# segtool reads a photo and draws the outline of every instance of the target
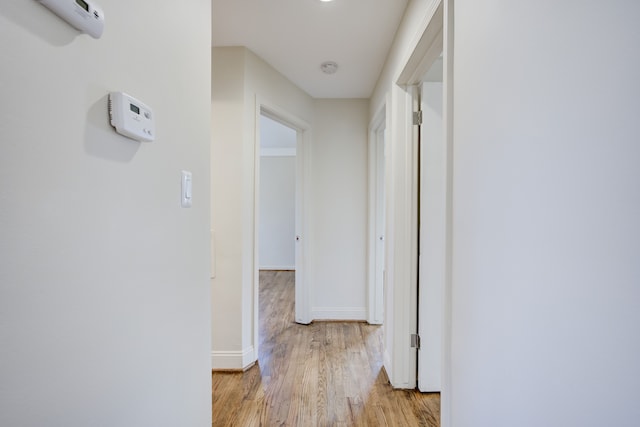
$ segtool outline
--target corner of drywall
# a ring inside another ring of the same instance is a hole
[[[239,284],[243,281],[241,255],[243,246],[241,217],[237,212],[243,212],[243,200],[237,196],[242,193],[244,180],[242,175],[244,154],[242,143],[244,136],[244,115],[245,47],[213,47],[212,52],[212,65],[211,126],[212,130],[211,149],[211,228],[215,230],[216,275],[211,281],[211,303],[212,307],[211,328],[213,360],[212,368],[226,369],[227,365],[236,366],[242,362],[234,362],[238,352],[242,353],[242,290]]]

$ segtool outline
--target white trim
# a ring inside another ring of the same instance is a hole
[[[253,346],[251,346],[243,351],[211,351],[211,362],[212,370],[244,370],[253,364],[257,359],[257,355]]]
[[[446,273],[444,294],[443,331],[443,354],[441,404],[441,427],[447,427],[453,425],[452,418],[451,385],[451,366],[452,302],[453,226],[453,178],[454,150],[453,127],[454,117],[453,113],[454,73],[454,0],[445,0],[443,16],[443,86],[444,93],[443,100],[443,130],[447,153],[447,207],[446,254]]]
[[[397,84],[403,86],[418,84],[420,80],[429,67],[426,63],[431,63],[439,56],[440,52],[434,53],[433,45],[438,43],[438,37],[442,42],[442,25],[443,3],[441,0],[432,3],[426,13],[418,31],[411,45],[413,48],[411,49],[403,62],[405,65],[396,79]],[[438,21],[441,24],[437,25]]]
[[[260,270],[275,271],[295,271],[295,265],[290,265],[288,266],[260,266],[259,268]]]
[[[261,148],[261,130],[260,125],[261,105],[257,94],[254,98],[254,115],[255,131],[253,139],[254,149],[253,199],[253,206],[254,210],[253,215],[253,256],[251,268],[252,270],[252,321],[253,329],[252,340],[256,355],[259,353],[259,332],[260,328],[259,321],[259,295],[260,291],[259,286],[259,274],[260,220],[260,178],[261,174],[260,170]],[[243,319],[243,321],[248,321],[248,319]]]
[[[314,307],[312,310],[313,319],[318,321],[325,320],[351,320],[366,321],[367,313],[366,307]]]
[[[266,147],[261,148],[260,157],[291,157],[296,156],[296,147]]]
[[[371,324],[382,324],[384,313],[383,303],[384,299],[384,288],[378,275],[379,269],[383,268],[384,260],[379,259],[378,253],[379,245],[384,244],[384,231],[379,230],[379,220],[383,213],[379,211],[379,182],[380,166],[379,136],[380,132],[386,132],[386,110],[387,104],[385,103],[378,110],[369,126],[369,188],[368,242],[367,289],[367,321]],[[382,236],[383,242],[378,241]]]

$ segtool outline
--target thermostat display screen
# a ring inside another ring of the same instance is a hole
[[[133,104],[130,104],[130,107],[131,111],[135,112],[136,114],[140,114],[140,108]]]
[[[88,3],[87,3],[83,0],[75,0],[77,4],[87,11],[88,13],[89,11],[89,7]]]

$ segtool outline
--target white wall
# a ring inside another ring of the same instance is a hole
[[[640,18],[640,3],[632,1],[595,2],[553,2],[523,1],[511,5],[504,2],[459,0],[455,5],[454,223],[452,373],[452,421],[454,426],[636,426],[640,415],[640,333],[640,222],[638,115],[640,108],[640,34],[637,23]]]
[[[638,33],[634,26],[640,11],[634,2],[617,1],[612,4],[521,2],[513,7],[497,1],[479,3],[455,0],[454,101],[454,191],[452,325],[450,370],[452,377],[443,394],[443,426],[634,425],[640,412],[634,400],[640,389],[637,360],[640,352],[640,339],[635,327],[638,323],[639,231],[637,220],[640,209],[637,188],[639,151],[634,120],[638,110]],[[398,157],[407,141],[401,130],[404,93],[393,84],[425,27],[425,19],[433,2],[414,0],[410,4],[371,102],[370,118],[386,102],[391,134],[392,180],[402,180]],[[394,201],[405,186],[391,184],[388,241],[393,241],[403,210]],[[404,307],[397,300],[405,297],[392,252],[388,272],[392,308]],[[392,349],[385,364],[394,385],[403,377],[403,354]],[[396,333],[404,319],[394,315],[385,329]],[[595,395],[599,404],[591,406]]]
[[[270,270],[295,270],[295,174],[296,160],[295,156],[260,156],[260,211],[259,261],[261,269]]]
[[[318,319],[349,319],[366,320],[366,294],[367,192],[367,158],[368,100],[316,99],[315,106],[314,144],[312,152],[313,172],[312,184],[314,228],[313,253],[314,288],[313,293],[313,318]]]
[[[203,426],[211,424],[209,357],[209,229],[210,55],[211,7],[209,1],[193,1],[188,9],[177,3],[146,0],[126,3],[110,0],[100,1],[107,17],[105,33],[99,41],[80,34],[35,1],[7,0],[0,4],[0,290],[0,424],[8,426],[82,426],[99,424],[117,426]],[[125,90],[153,107],[157,120],[157,140],[152,143],[138,143],[116,134],[107,121],[107,93],[113,90]],[[180,208],[180,170],[193,171],[195,203],[191,209]],[[139,19],[151,10],[154,17],[141,27]]]
[[[244,120],[244,52],[240,49],[212,49],[212,108],[211,177],[211,226],[215,233],[215,277],[212,281],[212,293],[211,297],[212,311],[212,367],[226,368],[241,367],[244,354],[241,330],[243,322],[242,287],[242,225],[240,221],[240,213],[243,209],[241,197],[244,177],[242,167]],[[245,351],[254,352],[249,343]]]

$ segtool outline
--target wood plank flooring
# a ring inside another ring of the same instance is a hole
[[[213,373],[213,426],[299,426],[304,427],[321,426],[416,426],[439,427],[440,409],[440,394],[423,394],[416,391],[392,390],[382,366],[382,327],[354,322],[316,322],[309,325],[299,325],[294,322],[294,272],[260,272],[260,344],[258,364],[243,373]]]

